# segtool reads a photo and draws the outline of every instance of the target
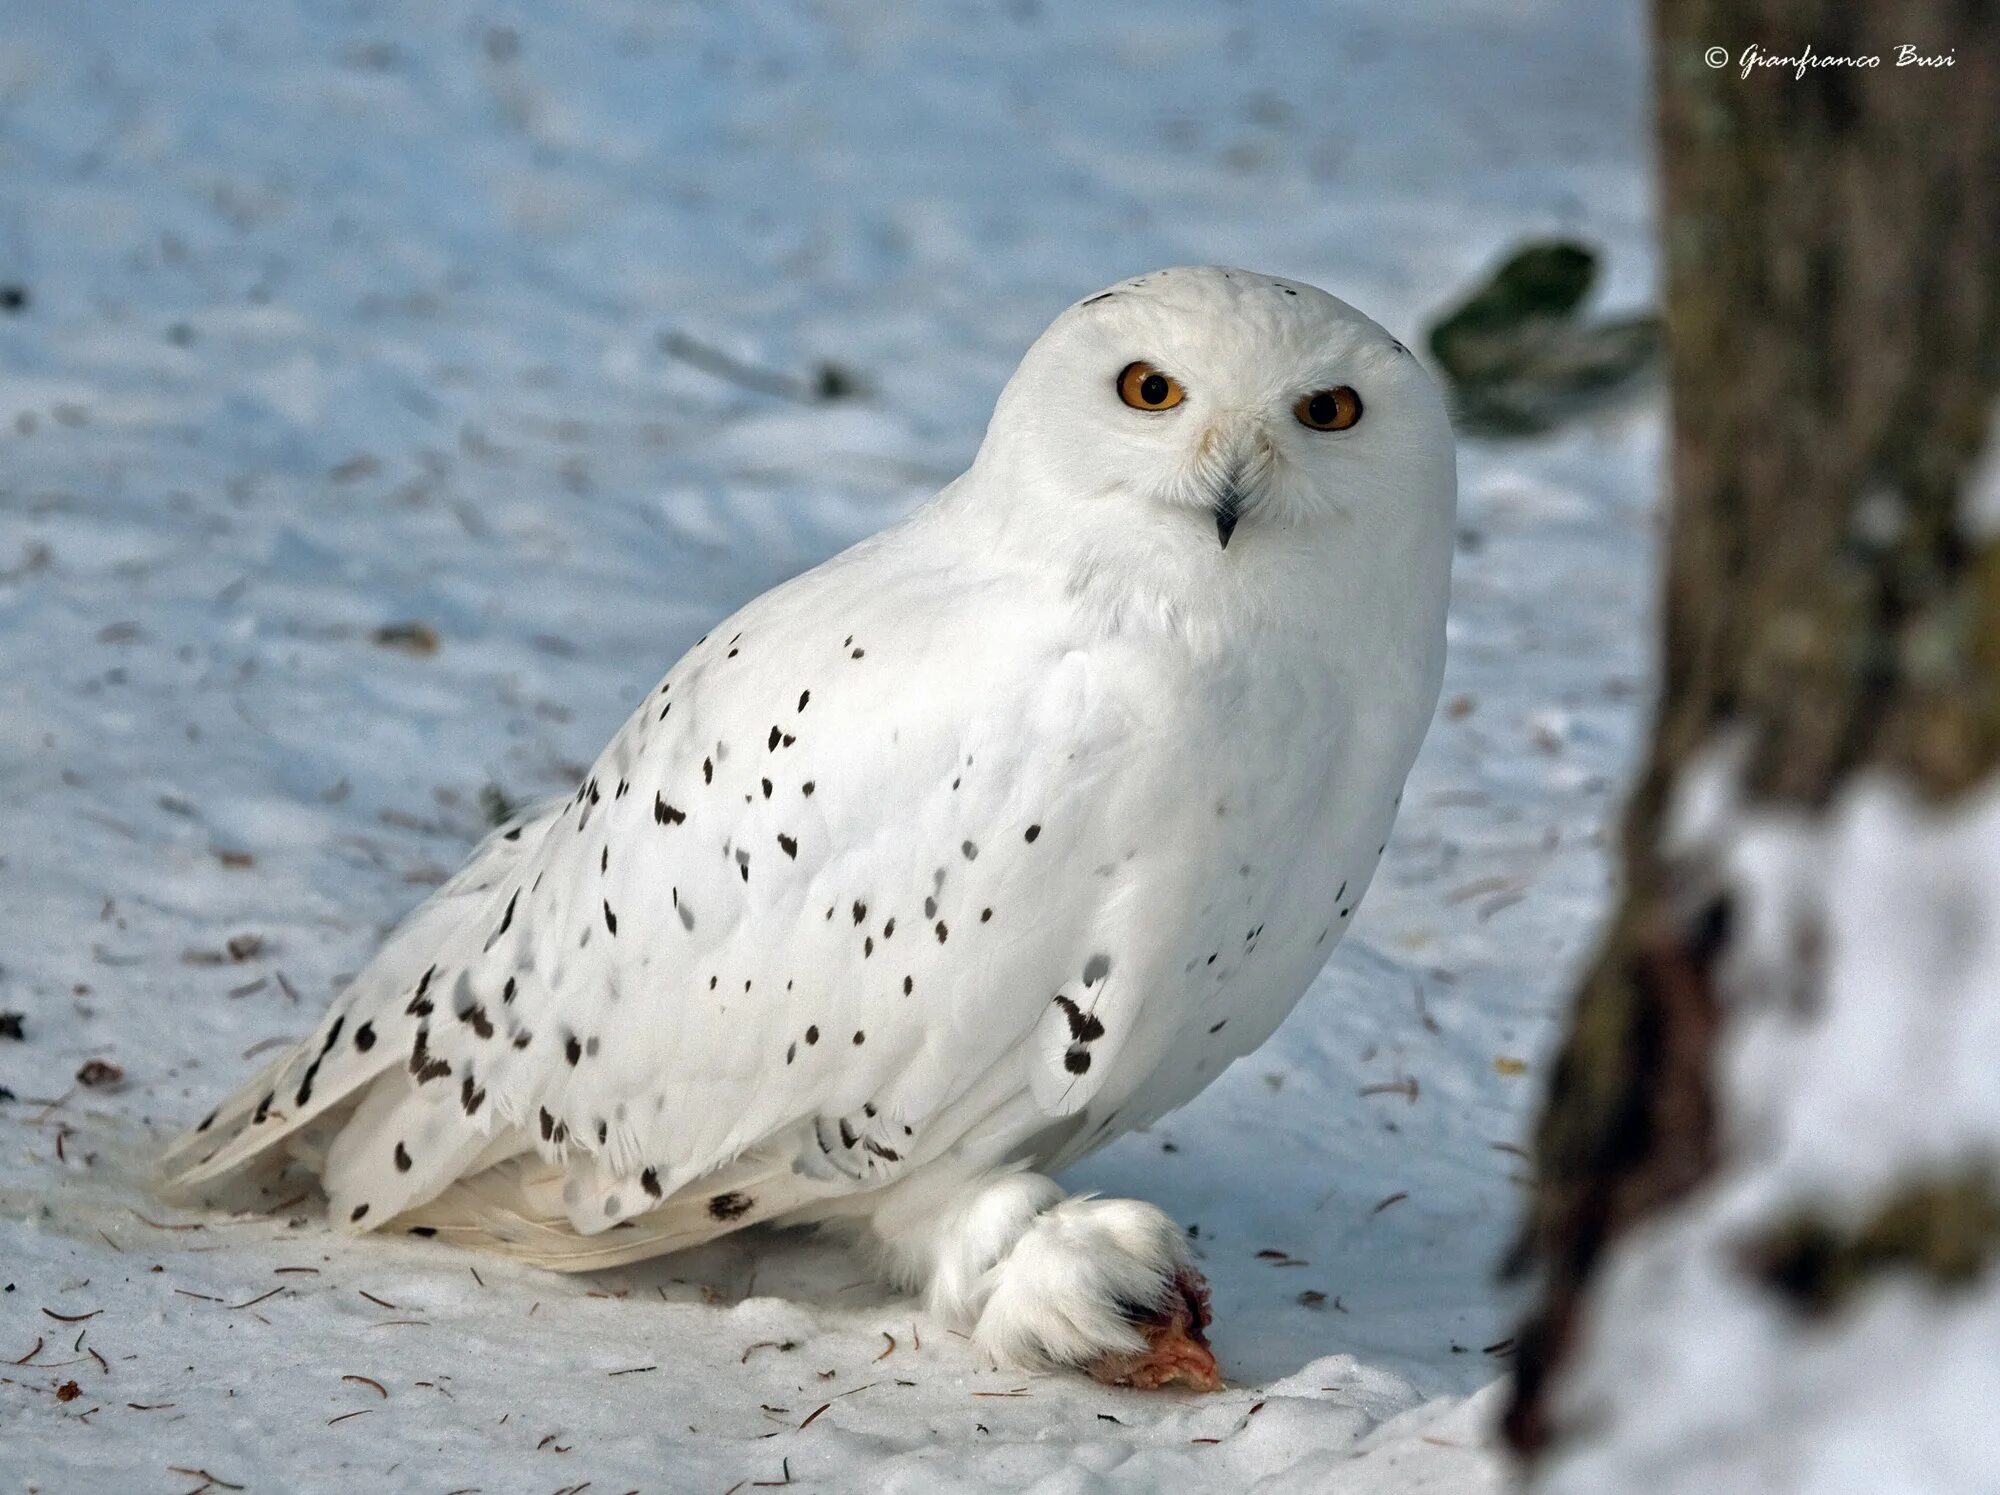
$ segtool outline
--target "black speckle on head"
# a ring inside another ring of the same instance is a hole
[[[517,993],[517,979],[510,975],[504,982],[502,992],[502,999],[503,1005],[508,1005],[513,1002]]]
[[[903,991],[906,996],[913,992],[913,977],[910,975],[905,975],[903,982]]]
[[[398,1172],[408,1172],[412,1166],[412,1160],[404,1143],[399,1140],[395,1145],[393,1156],[394,1166]]]
[[[938,907],[936,898],[928,895],[924,901],[924,914],[927,919],[935,919]]]
[[[978,846],[969,839],[962,842],[961,851],[966,860],[971,861],[976,859],[978,855]]]
[[[938,920],[933,928],[938,943],[942,944],[946,942],[948,937],[948,927],[944,921]]]
[[[858,660],[864,657],[865,650],[861,648],[854,648],[851,652],[850,659]]]
[[[1074,1047],[1066,1052],[1064,1060],[1065,1069],[1070,1073],[1080,1075],[1088,1071],[1092,1062],[1092,1056],[1089,1050],[1081,1047]]]
[[[854,1046],[861,1046],[865,1041],[865,1032],[858,1030],[853,1035],[852,1042]]]
[[[798,712],[803,712],[809,702],[810,696],[810,691],[806,690],[801,692],[796,708]]]
[[[761,787],[764,798],[768,799],[772,796],[773,790],[773,786],[772,781],[768,778],[761,779]]]
[[[779,846],[789,858],[796,859],[798,850],[798,844],[795,838],[787,834],[781,833],[777,837]]]
[[[608,872],[608,843],[601,848],[600,865],[600,871],[601,875]]]
[[[713,1196],[709,1202],[709,1212],[716,1220],[730,1220],[740,1217],[753,1207],[754,1201],[750,1196],[732,1191]]]
[[[719,977],[712,974],[709,981],[709,990],[713,991],[717,988]]]
[[[367,1203],[355,1206],[350,1215],[350,1222],[358,1222],[368,1215],[370,1207]]]
[[[567,1037],[565,1044],[565,1057],[569,1065],[576,1066],[580,1061],[583,1052],[582,1043],[576,1035],[573,1034]]]
[[[885,922],[882,933],[885,940],[892,938],[896,927],[896,921],[894,917],[891,917]]]
[[[657,1168],[647,1168],[642,1172],[640,1180],[642,1189],[651,1197],[657,1199],[662,1197],[662,1189]]]
[[[541,1136],[544,1141],[552,1141],[555,1125],[555,1118],[545,1106],[539,1109],[539,1124]]]
[[[775,751],[778,747],[783,735],[780,727],[775,724],[771,727],[767,743],[767,751]]]
[[[796,1055],[796,1042],[788,1044],[786,1052],[786,1059],[785,1061],[788,1065],[794,1062]]]
[[[601,1147],[608,1141],[608,1123],[600,1119],[597,1124],[596,1133],[598,1143]]]
[[[806,781],[802,786],[802,792],[805,797],[810,797],[814,792],[816,786],[814,781]]]
[[[980,916],[980,923],[989,923],[993,915],[993,910],[990,906],[982,909]]]
[[[810,1025],[806,1031],[805,1040],[809,1046],[816,1045],[819,1039],[820,1033],[816,1025]]]
[[[1037,823],[1028,827],[1024,834],[1025,841],[1030,844],[1034,843],[1040,835],[1042,827]]]
[[[1219,1032],[1226,1024],[1229,1019],[1225,1018],[1218,1021],[1209,1027],[1208,1033],[1212,1035]]]
[[[603,907],[604,920],[609,933],[614,938],[617,934],[618,922],[617,917],[608,902],[604,900]]]
[[[712,784],[713,778],[713,758],[704,758],[703,769],[704,783]]]
[[[874,940],[872,936],[864,936],[864,958],[872,957],[874,946]]]
[[[654,815],[656,823],[663,825],[675,825],[684,822],[686,818],[685,813],[664,801],[663,796],[656,792]]]
[[[857,899],[853,904],[851,909],[853,923],[857,926],[861,925],[865,920],[867,915],[867,906]]]
[[[376,1035],[371,1023],[365,1022],[357,1027],[354,1034],[353,1042],[356,1049],[361,1052],[367,1052],[372,1049],[376,1039]]]

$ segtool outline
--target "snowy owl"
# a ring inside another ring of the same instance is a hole
[[[621,728],[573,795],[514,818],[401,925],[308,1037],[171,1147],[165,1176],[180,1195],[290,1157],[318,1171],[339,1229],[415,1231],[566,1271],[607,1267],[677,1250],[757,1222],[841,1224],[872,1246],[889,1275],[1005,1365],[1080,1368],[1116,1384],[1217,1386],[1205,1286],[1173,1221],[1150,1203],[1066,1195],[1049,1174],[1185,1102],[1274,1031],[1338,943],[1374,871],[1440,687],[1455,500],[1455,452],[1442,399],[1416,360],[1378,325],[1316,287],[1240,270],[1180,267],[1139,276],[1071,305],[1031,347],[1003,392],[971,469],[896,525],[752,601],[693,646]]]

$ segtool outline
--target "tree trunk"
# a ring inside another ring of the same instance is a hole
[[[1747,814],[1787,809],[1819,824],[1857,780],[1887,774],[1933,805],[1961,804],[2000,767],[2000,524],[1968,521],[1967,485],[1982,457],[1991,478],[2000,362],[2000,24],[1993,4],[1917,0],[1656,0],[1655,33],[1671,404],[1671,504],[1661,638],[1662,697],[1654,739],[1623,829],[1624,901],[1582,983],[1536,1138],[1538,1178],[1520,1249],[1540,1274],[1540,1300],[1523,1332],[1509,1437],[1531,1455],[1566,1437],[1551,1391],[1575,1356],[1592,1291],[1636,1223],[1664,1218],[1732,1160],[1716,1069],[1737,997],[1723,989],[1742,913],[1717,865],[1664,839],[1693,774],[1730,744],[1730,779]],[[1853,1232],[1807,1233],[1767,1242],[1774,1289],[1833,1254],[1852,1267]],[[1881,1260],[1924,1269],[1941,1233],[1961,1232],[1968,1217],[1925,1200],[1894,1216],[1922,1239]],[[1879,66],[1760,67],[1741,77],[1744,50],[1772,55],[1880,56]],[[1898,65],[1902,46],[1953,57],[1950,67]],[[1806,989],[1816,978],[1816,951],[1800,949],[1794,974]]]

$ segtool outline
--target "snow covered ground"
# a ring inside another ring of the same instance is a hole
[[[1326,974],[1278,1037],[1183,1112],[1075,1169],[1070,1184],[1153,1198],[1190,1228],[1214,1288],[1226,1393],[1148,1396],[993,1371],[825,1243],[760,1235],[596,1280],[557,1279],[404,1241],[337,1242],[305,1201],[273,1221],[169,1213],[146,1194],[148,1155],[279,1041],[299,1034],[390,923],[471,846],[488,784],[515,799],[564,790],[638,697],[715,616],[899,514],[961,468],[1020,349],[1071,298],[1158,263],[1232,260],[1326,284],[1407,337],[1520,234],[1573,229],[1608,250],[1612,305],[1643,305],[1652,275],[1640,17],[1596,0],[1112,4],[427,4],[0,0],[0,291],[0,484],[0,1009],[23,1013],[23,1040],[1,1040],[0,1479],[13,1489],[751,1490],[789,1479],[807,1490],[1494,1490],[1502,1475],[1485,1443],[1512,1310],[1491,1277],[1517,1208],[1523,1134],[1566,984],[1606,893],[1603,844],[1643,702],[1657,416],[1644,410],[1525,446],[1469,446],[1447,696],[1378,884]],[[859,398],[802,400],[824,365]],[[780,381],[717,376],[715,353]]]

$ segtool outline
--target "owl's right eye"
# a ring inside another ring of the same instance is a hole
[[[1132,408],[1148,412],[1165,411],[1181,403],[1186,392],[1179,381],[1143,361],[1134,361],[1121,371],[1117,380],[1117,388],[1123,403]]]

